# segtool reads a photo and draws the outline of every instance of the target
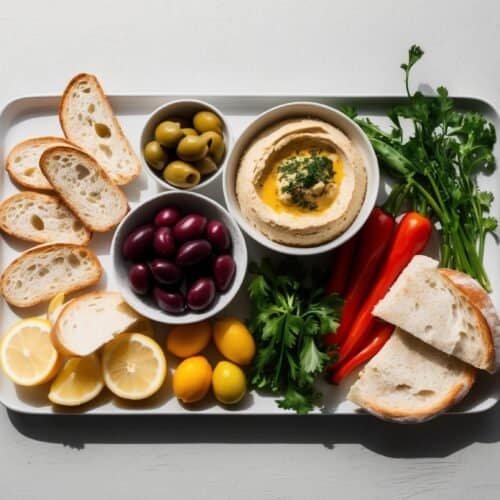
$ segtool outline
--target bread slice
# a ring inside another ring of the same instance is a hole
[[[71,80],[63,94],[59,110],[60,123],[66,137],[92,155],[103,168],[113,182],[119,185],[125,185],[135,178],[140,173],[141,165],[130,144],[125,136],[105,94],[96,77],[89,74],[79,74]]]
[[[125,331],[140,319],[139,315],[126,304],[120,294],[115,292],[96,292],[83,295],[67,304],[61,312],[51,332],[51,337],[55,346],[63,355],[72,356],[85,356],[94,352],[117,335]]]
[[[469,299],[470,303],[478,310],[479,310],[486,321],[490,330],[493,340],[495,353],[500,353],[500,318],[490,297],[478,282],[466,274],[452,269],[444,268],[439,270],[440,274],[450,281],[453,285],[458,290]],[[500,365],[500,361],[499,356],[495,356],[495,365],[497,370]]]
[[[93,158],[83,151],[65,146],[58,146],[45,151],[40,159],[40,166],[44,174],[64,201],[79,218],[89,230],[99,232],[108,231],[118,224],[128,211],[127,199],[122,191],[112,183],[107,175]]]
[[[73,243],[84,245],[89,242],[91,234],[82,223],[61,201],[58,197],[34,192],[22,192],[9,197],[0,204],[0,229],[12,236],[28,241],[33,241],[38,243],[59,242]]]
[[[24,252],[8,265],[0,277],[0,291],[8,303],[20,307],[28,307],[49,300],[59,292],[69,293],[96,284],[100,279],[102,272],[102,268],[98,259],[90,249],[84,246],[64,243],[53,243],[36,246]]]
[[[493,372],[496,364],[493,337],[487,322],[481,313],[472,303],[467,294],[465,294],[437,269],[438,262],[425,256],[419,255],[413,258],[386,295],[375,307],[373,311],[374,315],[405,330],[430,345],[438,349],[478,368]]]
[[[467,364],[428,345],[404,331],[396,329],[381,351],[368,362],[351,388],[347,398],[373,414],[383,419],[404,423],[417,423],[431,419],[460,401],[469,391],[475,381],[475,370]]]
[[[29,139],[18,144],[10,151],[5,163],[5,167],[12,180],[17,184],[27,189],[31,189],[51,191],[52,186],[43,174],[39,167],[39,160],[44,151],[48,148],[61,145],[71,146],[73,144],[64,138],[52,137],[48,136]]]

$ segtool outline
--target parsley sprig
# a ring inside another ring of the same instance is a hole
[[[481,171],[492,173],[495,168],[493,150],[496,139],[495,127],[484,117],[476,112],[458,110],[445,87],[438,87],[434,96],[427,96],[418,91],[411,93],[409,83],[409,76],[412,68],[423,55],[422,49],[415,45],[410,48],[407,62],[402,65],[407,96],[404,103],[393,108],[389,114],[393,126],[387,132],[368,119],[358,118],[355,108],[345,108],[346,113],[355,119],[368,136],[385,171],[397,181],[385,205],[385,209],[395,215],[410,207],[438,221],[441,238],[441,265],[463,271],[478,280],[486,290],[491,291],[491,286],[483,264],[486,235],[496,231],[498,221],[490,215],[493,198],[492,192],[480,190],[477,185],[476,176]],[[403,123],[410,125],[410,132],[403,130]]]
[[[292,203],[304,209],[311,210],[315,210],[318,205],[311,197],[314,197],[309,190],[320,182],[324,182],[325,186],[333,181],[334,174],[331,159],[326,156],[315,153],[309,156],[296,155],[286,159],[278,166],[278,174],[279,178],[282,183],[281,191],[290,195]]]
[[[314,387],[314,382],[332,359],[332,355],[327,353],[321,337],[331,331],[335,331],[338,325],[341,300],[336,296],[325,297],[323,291],[306,286],[296,263],[288,264],[286,273],[274,270],[269,260],[263,260],[260,266],[252,264],[249,271],[255,275],[248,288],[253,307],[252,317],[249,325],[257,345],[257,354],[252,367],[251,385],[257,389],[285,395],[277,402],[279,407],[294,410],[299,414],[306,414],[320,403],[321,395]]]

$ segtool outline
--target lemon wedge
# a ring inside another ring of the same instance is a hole
[[[116,395],[122,398],[133,400],[145,399],[159,390],[165,380],[167,365],[164,353],[158,343],[148,336],[137,333],[125,333],[120,335],[104,347],[102,362],[104,381],[107,387]]]
[[[101,391],[104,386],[100,361],[96,354],[92,354],[88,356],[79,358],[69,358],[55,380],[52,382],[48,396],[49,400],[55,404],[67,406],[77,406],[88,402],[95,398]]]
[[[24,386],[33,386],[43,384],[55,376],[59,367],[59,356],[50,339],[51,324],[48,320],[39,318],[30,318],[19,321],[7,331],[2,340],[0,350],[0,362],[5,373],[14,383]]]
[[[52,298],[49,304],[47,312],[47,318],[50,323],[54,325],[64,305],[65,297],[64,293],[60,292]]]

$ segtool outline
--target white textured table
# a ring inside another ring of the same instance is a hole
[[[499,2],[347,1],[206,1],[88,0],[84,2],[2,0],[0,12],[0,99],[2,103],[21,94],[61,91],[67,80],[78,71],[98,73],[109,92],[218,93],[398,93],[402,91],[400,65],[410,44],[417,42],[428,52],[413,76],[430,85],[445,83],[453,94],[479,95],[500,106]],[[369,417],[345,418],[202,418],[100,418],[78,417],[35,418],[10,413],[1,408],[0,413],[0,499],[153,499],[160,498],[305,499],[312,500],[340,498],[419,499],[424,498],[487,499],[500,498],[500,408],[476,417],[444,417],[416,428],[384,424]]]

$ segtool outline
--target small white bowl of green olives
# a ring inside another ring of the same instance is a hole
[[[221,112],[209,103],[193,99],[170,101],[154,110],[148,118],[142,132],[140,145],[142,158],[147,167],[146,171],[164,190],[176,190],[207,191],[222,172],[226,160],[231,138],[229,128]]]

